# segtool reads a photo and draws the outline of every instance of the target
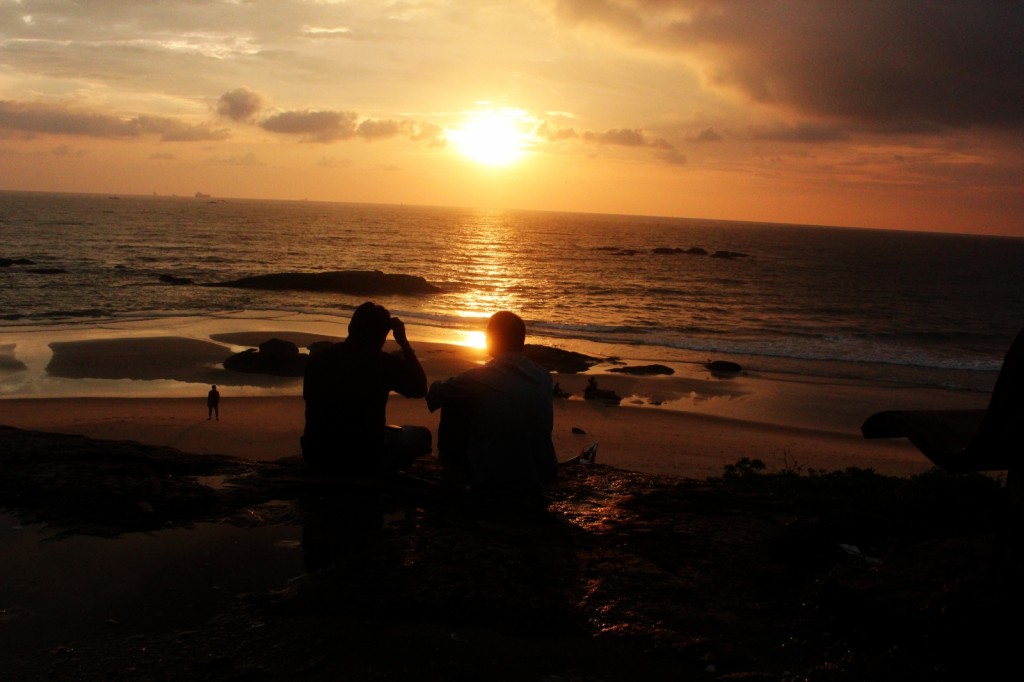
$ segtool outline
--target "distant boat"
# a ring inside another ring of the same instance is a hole
[[[194,196],[197,198],[210,198],[211,195],[197,191]]]

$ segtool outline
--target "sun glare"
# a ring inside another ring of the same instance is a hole
[[[524,111],[506,108],[477,111],[469,113],[466,120],[460,128],[448,130],[447,135],[459,152],[466,157],[481,164],[496,166],[508,165],[520,159],[526,153],[526,146],[529,135],[521,129],[525,127]]]
[[[465,331],[462,343],[464,346],[477,349],[486,349],[486,336],[484,331]]]

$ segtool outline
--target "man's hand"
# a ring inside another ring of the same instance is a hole
[[[391,328],[395,340],[401,348],[405,349],[410,347],[406,334],[405,324],[397,317],[391,317]]]

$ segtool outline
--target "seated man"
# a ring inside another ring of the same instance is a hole
[[[303,389],[305,404],[305,430],[300,442],[304,459],[316,468],[342,474],[365,475],[395,473],[409,466],[414,458],[431,452],[431,435],[429,429],[419,426],[387,426],[386,406],[391,390],[412,398],[422,398],[426,392],[425,374],[407,338],[404,323],[381,306],[366,302],[356,309],[350,321],[346,341],[312,352],[305,370]],[[399,356],[384,352],[382,348],[390,331],[401,349]]]
[[[553,387],[549,372],[523,355],[526,330],[522,319],[510,312],[498,312],[490,318],[487,328],[487,351],[494,358],[482,367],[474,368],[447,380],[433,383],[427,393],[427,404],[430,412],[442,409],[438,431],[439,458],[447,473],[464,474],[475,491],[517,494],[537,494],[556,479],[557,461],[551,438],[553,423]]]

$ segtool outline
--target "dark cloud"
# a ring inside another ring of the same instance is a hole
[[[128,118],[82,111],[58,105],[4,101],[0,101],[0,129],[33,133],[109,138],[131,138],[155,134],[165,141],[205,141],[226,139],[229,135],[228,131],[212,129],[208,127],[188,125],[171,118],[151,116],[139,116]]]
[[[278,113],[263,120],[258,124],[264,129],[273,132],[304,136],[305,141],[318,142],[331,142],[352,137],[355,132],[357,116],[352,112],[326,111],[290,111]]]
[[[629,147],[644,147],[656,150],[656,157],[669,163],[676,164],[682,164],[686,162],[686,157],[679,152],[674,145],[662,138],[650,138],[640,129],[611,129],[603,132],[584,132],[580,137],[585,141],[599,144]]]
[[[426,141],[432,146],[444,146],[444,130],[435,124],[409,120],[379,119],[365,119],[357,123],[358,115],[353,112],[329,111],[293,111],[278,113],[259,122],[260,127],[268,131],[303,136],[304,141],[326,143],[358,137],[369,141],[403,136],[415,141]]]
[[[240,87],[221,95],[218,101],[217,112],[220,116],[242,122],[252,120],[264,106],[264,99],[260,94],[246,88]]]
[[[766,0],[762,2],[715,0],[553,0],[562,20],[610,29],[630,43],[649,48],[698,56],[706,66],[704,75],[712,84],[737,89],[758,102],[781,105],[808,115],[833,117],[884,132],[922,131],[942,127],[1020,128],[1024,123],[1024,51],[1021,47],[1021,28],[1024,24],[1024,3],[999,0],[948,1],[862,0],[855,2],[822,2],[818,0]]]
[[[771,126],[759,126],[748,128],[745,132],[737,134],[736,137],[763,141],[799,142],[814,143],[843,141],[848,139],[848,135],[837,127],[808,124],[800,124],[794,125],[779,124]]]

